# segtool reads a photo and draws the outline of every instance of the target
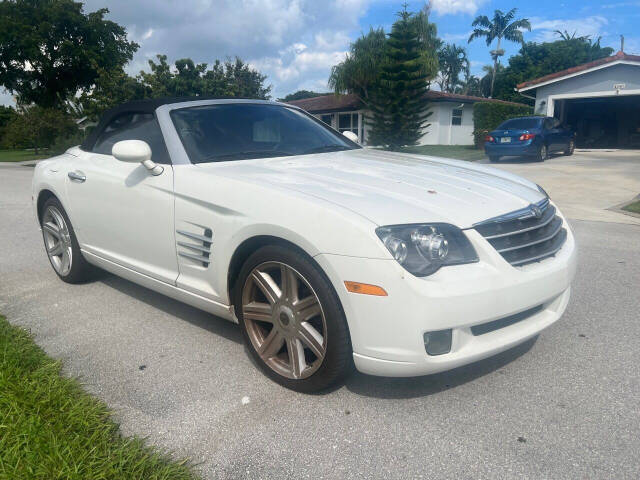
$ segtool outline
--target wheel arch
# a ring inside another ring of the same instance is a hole
[[[313,256],[304,249],[289,240],[273,235],[256,235],[246,239],[237,246],[231,257],[227,271],[227,291],[230,302],[233,306],[234,293],[236,284],[241,268],[250,255],[259,249],[265,246],[276,245],[294,249],[308,257],[326,277],[326,274],[318,264],[313,260]]]
[[[36,209],[38,221],[40,223],[42,219],[42,216],[44,205],[49,198],[55,198],[62,203],[59,197],[51,190],[47,188],[43,188],[38,194],[36,205]]]

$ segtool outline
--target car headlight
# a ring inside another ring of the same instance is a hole
[[[376,229],[376,233],[394,258],[399,263],[410,273],[420,277],[430,275],[443,266],[470,263],[478,261],[478,256],[468,239],[459,228],[449,224],[439,223],[432,224],[417,224],[384,226]]]
[[[536,184],[536,185],[538,189],[545,197],[550,199],[550,198],[547,192],[538,184]]]

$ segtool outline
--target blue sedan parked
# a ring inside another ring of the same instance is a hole
[[[503,156],[527,156],[541,162],[548,158],[550,153],[562,153],[566,155],[572,155],[575,148],[575,133],[570,129],[562,126],[557,118],[549,117],[538,117],[532,116],[509,119],[487,135],[485,139],[485,151],[491,162],[496,162]]]

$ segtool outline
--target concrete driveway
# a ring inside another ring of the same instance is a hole
[[[30,207],[31,168],[0,165],[0,309],[12,323],[31,329],[40,345],[52,356],[63,360],[66,374],[79,376],[86,387],[113,408],[125,434],[137,433],[157,445],[191,458],[205,479],[303,478],[362,479],[473,478],[636,479],[640,470],[640,371],[637,360],[640,349],[640,295],[640,227],[618,223],[571,221],[580,247],[580,262],[570,304],[564,317],[534,341],[477,364],[433,376],[404,379],[387,379],[355,374],[341,387],[321,395],[302,395],[281,388],[258,373],[245,354],[238,327],[108,274],[89,284],[74,286],[59,281],[49,266]],[[553,160],[542,168],[552,168]]]
[[[584,220],[617,222],[640,225],[640,218],[610,210],[611,208],[631,200],[640,193],[640,150],[599,150],[595,151],[577,150],[572,157],[555,156],[541,163],[517,159],[505,159],[493,166],[515,173],[534,181],[542,186],[559,206],[564,214],[570,218]]]

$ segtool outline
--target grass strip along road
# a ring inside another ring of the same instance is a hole
[[[166,454],[147,446],[141,438],[120,436],[118,425],[111,420],[109,411],[105,404],[83,391],[77,380],[60,376],[61,364],[48,357],[33,341],[30,335],[23,329],[11,325],[0,315],[0,480],[51,480],[55,479],[104,480],[110,479],[179,480],[196,478],[186,461],[174,462]]]

